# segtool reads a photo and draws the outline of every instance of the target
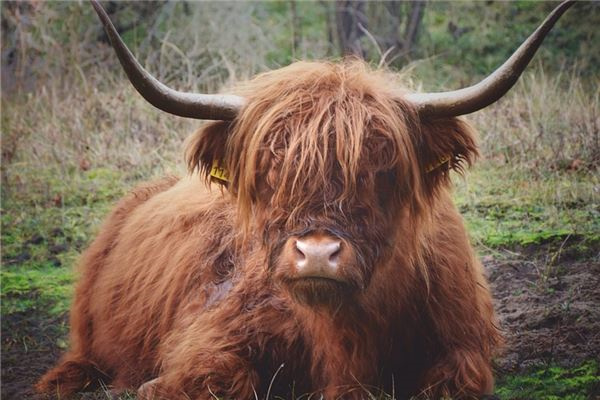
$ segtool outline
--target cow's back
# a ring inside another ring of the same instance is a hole
[[[71,316],[73,349],[93,360],[113,379],[116,387],[129,387],[141,384],[155,373],[159,367],[159,346],[173,328],[186,304],[197,302],[201,309],[205,291],[202,286],[214,279],[214,258],[220,253],[228,251],[231,234],[229,212],[222,194],[218,189],[208,190],[199,177],[194,176],[179,180],[171,178],[137,188],[117,205],[93,243],[84,255],[80,264],[81,272]]]

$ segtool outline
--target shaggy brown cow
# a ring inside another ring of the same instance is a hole
[[[131,80],[145,97],[160,108],[179,115],[220,120],[201,129],[190,140],[186,157],[192,174],[184,179],[169,178],[139,188],[120,202],[81,261],[82,272],[71,313],[71,348],[58,365],[41,379],[37,390],[62,396],[94,387],[101,379],[116,390],[138,388],[139,398],[198,399],[223,398],[246,399],[277,393],[287,396],[316,393],[327,398],[362,398],[381,387],[397,396],[472,398],[493,392],[491,358],[500,341],[488,287],[450,194],[449,172],[470,164],[477,154],[473,131],[455,116],[475,111],[497,100],[512,86],[553,24],[569,5],[562,4],[498,71],[476,86],[443,94],[407,94],[396,88],[392,73],[372,70],[359,60],[336,63],[302,62],[258,76],[240,89],[241,96],[192,95],[171,90],[147,74],[124,46],[100,6],[94,3]],[[218,180],[224,188],[208,190],[209,180]]]

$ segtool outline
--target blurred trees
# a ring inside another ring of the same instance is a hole
[[[133,29],[140,21],[147,21],[151,22],[156,20],[156,16],[164,5],[164,3],[159,3],[155,1],[131,2],[108,1],[103,4],[105,10],[113,22],[117,31],[121,35]],[[103,30],[97,39],[108,43],[108,38]],[[133,17],[127,18],[128,14]],[[183,4],[188,5],[185,1]]]
[[[557,3],[520,1],[508,2],[491,1],[481,2],[370,2],[363,0],[342,0],[331,2],[323,0],[317,3],[297,1],[283,2],[137,2],[103,1],[104,5],[118,29],[144,65],[161,78],[183,89],[213,90],[224,84],[251,76],[258,72],[286,65],[297,59],[338,58],[346,54],[355,54],[374,63],[384,63],[398,69],[415,60],[421,60],[415,76],[425,82],[426,89],[458,86],[469,83],[497,67],[543,19]],[[34,89],[36,80],[61,79],[74,75],[85,76],[91,68],[100,67],[120,73],[116,61],[104,44],[106,39],[90,5],[85,2],[44,2],[31,1],[1,1],[2,49],[1,53],[3,94],[18,87],[27,91]],[[535,60],[554,71],[575,66],[587,77],[597,77],[600,66],[600,54],[596,45],[600,42],[600,7],[592,2],[575,4],[562,18],[546,40]]]
[[[453,89],[476,82],[503,62],[557,4],[553,2],[511,1],[412,2],[328,1],[287,1],[235,2],[223,1],[127,2],[102,0],[113,22],[142,64],[160,80],[177,89],[213,93],[262,71],[282,67],[296,60],[337,59],[352,51],[375,65],[386,64],[393,69],[410,71],[408,85],[427,91]],[[101,24],[87,1],[1,1],[2,143],[3,160],[9,160],[23,148],[40,158],[40,163],[68,157],[78,169],[81,153],[94,162],[134,165],[152,163],[145,142],[161,147],[178,148],[180,141],[168,139],[172,134],[189,132],[194,122],[158,116],[131,88],[110,46],[106,42]],[[501,101],[470,118],[481,131],[483,152],[500,159],[546,166],[581,160],[588,165],[598,166],[599,142],[598,94],[600,63],[600,6],[592,2],[577,2],[555,26],[515,89]]]
[[[381,59],[389,64],[398,64],[398,61],[405,61],[412,57],[412,52],[416,46],[423,19],[426,2],[422,1],[411,1],[401,2],[395,1],[367,2],[363,0],[339,0],[335,2],[338,39],[342,56],[350,54],[369,59],[369,49],[374,47]],[[370,43],[365,39],[369,39]]]

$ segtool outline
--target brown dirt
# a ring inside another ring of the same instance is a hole
[[[556,364],[565,367],[575,366],[593,358],[600,362],[600,262],[597,257],[582,261],[567,260],[563,262],[552,262],[551,258],[540,254],[532,257],[512,254],[511,259],[503,261],[489,257],[484,257],[484,263],[495,299],[495,306],[506,341],[503,353],[497,361],[497,374],[522,372],[533,366]]]
[[[62,351],[57,342],[65,336],[67,320],[66,316],[56,317],[50,317],[41,310],[35,310],[32,312],[14,313],[7,316],[2,315],[1,331],[2,341],[1,364],[1,378],[2,382],[0,395],[1,399],[37,399],[31,387],[35,382],[59,357]]]
[[[550,261],[538,248],[535,252],[518,253],[503,252],[493,256],[484,256],[483,260],[496,302],[495,306],[506,338],[506,345],[503,353],[497,360],[497,375],[523,372],[532,366],[554,364],[569,367],[591,359],[600,360],[600,264],[598,256],[582,260]],[[18,399],[38,399],[30,389],[34,383],[60,356],[59,340],[66,338],[66,316],[50,317],[43,310],[37,309],[32,312],[11,314],[2,318],[1,388],[0,397],[5,400]],[[82,397],[88,399],[108,399],[106,392]]]

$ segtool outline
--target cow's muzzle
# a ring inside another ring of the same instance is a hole
[[[293,265],[295,266],[297,279],[329,279],[337,281],[341,279],[339,275],[339,263],[342,250],[342,241],[326,236],[310,236],[302,238],[295,239],[293,245],[294,249],[293,256]]]
[[[306,305],[331,305],[336,307],[359,289],[364,286],[354,247],[344,238],[335,234],[330,230],[314,230],[289,236],[284,243],[277,259],[275,276],[289,291],[296,300]]]
[[[282,255],[284,263],[288,265],[287,279],[292,281],[307,280],[317,282],[321,280],[336,282],[340,284],[344,284],[346,280],[343,272],[344,265],[349,263],[352,253],[348,246],[340,239],[327,233],[318,232],[298,237],[290,237],[285,244]]]

